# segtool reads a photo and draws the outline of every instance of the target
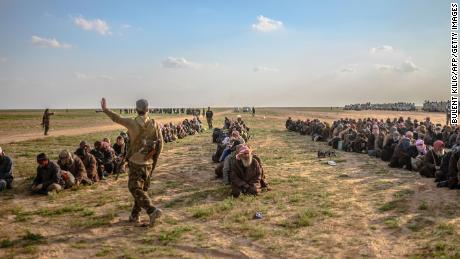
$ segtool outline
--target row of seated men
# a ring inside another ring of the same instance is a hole
[[[215,129],[213,133],[213,142],[217,144],[217,149],[212,158],[218,165],[215,170],[216,176],[222,179],[225,184],[230,184],[233,197],[238,197],[242,194],[249,195],[257,195],[263,190],[268,190],[268,186],[260,157],[255,154],[247,143],[249,139],[249,129],[239,115],[235,121],[226,117],[224,121],[224,125],[223,129]]]
[[[154,114],[184,114],[198,116],[201,114],[201,109],[191,108],[151,108],[150,110],[149,108],[149,113]],[[119,112],[120,114],[124,113],[128,114],[132,114],[136,113],[136,109],[135,109],[129,108],[131,109],[120,109]],[[204,116],[204,111],[205,109],[203,107],[203,111],[202,115]]]
[[[171,122],[159,126],[162,133],[164,142],[172,142],[178,140],[176,139],[181,139],[189,135],[194,135],[200,133],[204,131],[201,120],[197,116],[190,120],[186,119],[180,123],[176,125]]]
[[[91,185],[112,175],[126,172],[126,167],[127,143],[129,143],[129,139],[127,134],[123,132],[116,138],[116,142],[112,146],[109,139],[105,138],[101,141],[96,141],[93,148],[85,141],[81,141],[78,148],[73,153],[67,150],[62,150],[59,154],[56,162],[50,160],[46,154],[42,153],[37,156],[37,173],[32,185],[31,189],[33,193],[46,194],[81,185]],[[0,191],[13,188],[13,160],[3,152],[0,146]]]
[[[249,128],[248,128],[240,115],[238,115],[236,120],[232,120],[226,116],[224,120],[224,125],[222,129],[218,128],[214,128],[212,137],[213,143],[217,144],[216,152],[213,154],[212,159],[215,162],[221,162],[229,152],[229,148],[235,144],[235,142],[239,144],[244,144],[250,139]]]
[[[386,121],[368,118],[356,120],[347,118],[333,121],[329,139],[322,139],[334,148],[350,152],[364,153],[388,162],[390,167],[401,168],[419,172],[422,176],[435,178],[438,187],[458,188],[458,173],[460,166],[459,160],[460,152],[460,128],[451,126],[432,123],[429,117],[420,122],[409,118],[405,119],[401,118]],[[287,119],[286,128],[297,130],[292,119]],[[312,124],[308,119],[305,124]]]
[[[125,145],[125,140],[123,136],[119,136],[116,143],[112,147],[109,140],[105,138],[103,141],[95,141],[93,150],[85,141],[82,141],[76,151],[72,153],[66,150],[61,151],[57,162],[53,162],[49,160],[46,154],[42,153],[37,156],[37,174],[33,182],[32,191],[38,193],[48,193],[48,190],[59,191],[63,188],[69,188],[75,185],[86,184],[90,185],[98,181],[119,170],[124,172],[123,163],[126,152]],[[0,147],[0,191],[7,189],[13,188],[13,162],[12,158],[6,155],[4,151]]]

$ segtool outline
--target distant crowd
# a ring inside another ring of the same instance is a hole
[[[183,114],[197,116],[204,116],[206,111],[204,108],[200,109],[201,108],[150,108],[148,112],[151,114]],[[119,109],[119,113],[121,114],[125,113],[126,114],[134,114],[136,113],[136,109],[129,109],[123,108],[125,109]]]
[[[428,117],[423,120],[399,117],[394,119],[380,120],[373,118],[354,119],[344,118],[334,121],[331,125],[318,119],[296,120],[288,119],[285,126],[288,130],[311,136],[313,140],[326,142],[335,149],[364,154],[389,162],[388,166],[396,168],[403,168],[407,170],[419,172],[422,176],[434,178],[438,187],[448,187],[452,189],[460,188],[458,183],[460,164],[460,128],[447,125],[435,124]]]
[[[415,103],[402,102],[392,103],[373,104],[369,102],[368,103],[360,104],[352,104],[346,105],[344,106],[344,110],[358,110],[356,111],[363,110],[380,110],[401,111],[415,111],[416,109]]]
[[[423,104],[422,109],[423,111],[432,112],[446,112],[450,110],[450,101],[425,101]]]

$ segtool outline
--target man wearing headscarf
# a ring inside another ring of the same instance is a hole
[[[427,152],[427,149],[423,139],[417,139],[415,143],[416,150],[417,150],[415,155],[415,151],[413,155],[411,155],[411,170],[415,171],[419,171],[423,163],[423,160]]]
[[[238,197],[242,194],[256,195],[260,193],[263,188],[267,187],[264,179],[264,175],[263,168],[260,162],[260,159],[254,157],[249,147],[244,145],[245,146],[240,147],[238,153],[233,161],[230,166],[230,181],[232,189],[232,194],[234,197]]]

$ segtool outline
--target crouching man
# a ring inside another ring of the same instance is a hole
[[[64,150],[60,152],[59,157],[58,164],[61,170],[63,170],[71,173],[75,179],[75,185],[78,186],[81,184],[87,185],[91,185],[93,182],[87,176],[87,174],[85,166],[81,159],[76,155],[72,154],[66,150]]]
[[[38,165],[37,170],[37,174],[33,182],[31,189],[32,193],[43,194],[47,194],[53,192],[59,192],[64,188],[59,184],[61,180],[60,167],[54,162],[49,160],[46,154],[42,153],[37,156],[37,161]]]
[[[232,194],[234,197],[238,197],[242,194],[254,195],[258,195],[262,190],[262,188],[266,188],[265,178],[262,166],[260,162],[260,159],[253,155],[249,147],[247,146],[242,146],[239,151],[230,167],[231,168],[230,175],[230,179],[232,190]]]

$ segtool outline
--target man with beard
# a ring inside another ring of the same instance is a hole
[[[0,192],[6,189],[10,189],[12,188],[13,178],[13,163],[12,159],[8,156],[7,157],[0,146]]]
[[[63,188],[60,183],[61,179],[60,169],[58,165],[54,162],[49,160],[46,154],[42,153],[37,156],[37,161],[38,165],[37,170],[37,174],[33,182],[31,189],[32,193],[43,194],[48,194],[54,192],[60,192]]]
[[[66,150],[64,150],[60,152],[59,157],[58,164],[60,167],[60,169],[69,172],[74,176],[75,180],[75,185],[78,186],[81,184],[91,185],[93,183],[87,176],[87,174],[85,166],[82,161],[79,157],[73,154],[72,154]]]
[[[442,159],[444,155],[444,142],[440,140],[436,140],[433,145],[433,149],[429,150],[426,154],[423,159],[423,163],[420,169],[420,173],[422,176],[429,177],[431,178],[435,176],[440,169]]]
[[[148,192],[152,176],[163,147],[163,140],[159,125],[155,120],[150,118],[148,114],[148,101],[144,99],[136,101],[136,110],[138,115],[135,119],[129,118],[123,118],[117,114],[108,109],[105,98],[101,99],[101,107],[104,113],[113,121],[127,128],[129,137],[128,150],[127,155],[129,172],[128,185],[129,190],[134,199],[134,204],[128,221],[140,224],[140,212],[144,209],[149,217],[149,225],[153,226],[162,213],[162,211],[154,206],[149,196]]]
[[[247,146],[241,146],[236,158],[230,166],[230,180],[232,189],[232,193],[233,197],[238,197],[242,194],[257,195],[261,192],[262,188],[265,188],[266,186],[264,179],[263,169],[259,159],[255,159],[249,147]]]

